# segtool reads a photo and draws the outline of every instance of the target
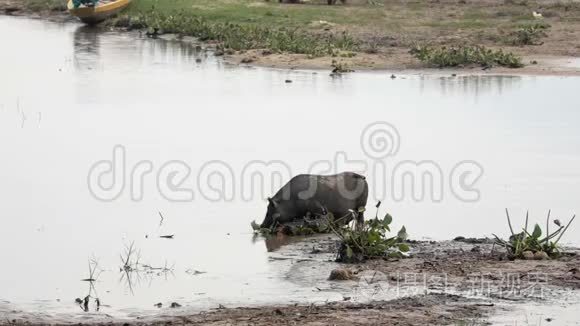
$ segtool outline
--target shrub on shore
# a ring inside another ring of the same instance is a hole
[[[470,65],[479,65],[483,67],[487,67],[500,66],[512,68],[517,68],[524,67],[520,57],[510,52],[505,52],[502,50],[495,50],[489,49],[483,46],[455,46],[447,47],[415,46],[411,49],[410,53],[422,62],[441,68],[450,67],[454,67]]]

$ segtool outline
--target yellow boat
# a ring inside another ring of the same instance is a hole
[[[115,15],[125,8],[130,4],[131,0],[111,0],[100,1],[94,6],[83,6],[75,8],[72,0],[68,1],[68,10],[70,14],[78,18],[83,22],[87,24],[96,24],[105,20]]]

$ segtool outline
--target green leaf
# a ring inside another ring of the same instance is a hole
[[[366,208],[361,206],[361,207],[358,208],[358,212],[361,213],[365,212],[366,210]]]
[[[346,252],[347,258],[349,258],[349,259],[353,257],[353,251],[350,246],[347,245]]]
[[[255,231],[261,230],[260,229],[260,225],[254,221],[252,221],[251,224],[252,229]]]
[[[368,236],[368,241],[372,243],[374,243],[379,242],[381,238],[379,233],[375,232],[370,232]]]
[[[389,225],[392,223],[393,219],[391,215],[387,213],[384,218],[383,221],[384,225],[388,226]]]
[[[408,245],[404,243],[400,243],[398,246],[398,247],[401,252],[408,252],[410,249]]]
[[[404,225],[398,233],[397,237],[401,240],[406,240],[408,236],[408,234],[407,234],[405,226]]]
[[[539,225],[537,224],[536,224],[533,231],[532,236],[535,239],[537,239],[541,237],[542,233],[542,231]]]
[[[392,252],[388,254],[388,257],[391,258],[404,258],[403,254],[400,253],[402,252]]]

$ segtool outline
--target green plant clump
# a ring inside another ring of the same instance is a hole
[[[331,64],[332,70],[332,74],[335,75],[339,75],[344,73],[353,72],[353,70],[349,68],[347,64],[341,61],[339,61],[333,60]]]
[[[302,54],[306,54],[310,56],[338,55],[341,51],[356,51],[358,47],[357,42],[346,32],[335,34],[313,34],[299,29],[287,28],[275,28],[259,26],[251,24],[240,24],[216,22],[211,22],[203,18],[194,16],[182,11],[177,11],[171,14],[159,13],[154,8],[150,11],[133,16],[120,17],[113,24],[119,27],[129,27],[153,29],[162,33],[172,33],[196,37],[203,41],[210,41],[219,42],[223,48],[235,50],[264,49],[269,49],[276,52],[284,52]]]
[[[251,222],[251,226],[255,234],[267,237],[274,235],[282,234],[290,236],[301,236],[317,234],[331,233],[330,223],[334,226],[339,225],[340,220],[349,216],[346,216],[336,221],[331,213],[327,213],[326,215],[316,215],[308,214],[301,219],[294,221],[281,224],[276,222],[269,228],[263,228],[257,223],[255,221]]]
[[[552,222],[558,227],[555,231],[550,233],[549,227],[550,225],[550,211],[547,215],[545,235],[540,226],[536,223],[531,233],[528,232],[528,214],[526,214],[525,226],[520,233],[515,233],[512,225],[508,210],[506,208],[506,213],[511,235],[508,241],[502,239],[494,234],[496,240],[496,244],[506,248],[509,257],[513,259],[533,259],[558,258],[561,254],[561,249],[558,243],[568,228],[575,218],[575,214],[565,227],[560,221],[556,219]]]
[[[359,262],[368,259],[383,257],[403,257],[409,250],[409,246],[404,242],[407,238],[407,233],[404,225],[400,230],[396,236],[389,237],[390,227],[392,220],[392,216],[387,213],[383,219],[376,218],[365,221],[359,226],[355,225],[354,227],[349,226],[333,229],[334,233],[340,238],[341,242],[338,254],[337,261],[341,262],[350,263]]]
[[[540,45],[544,43],[539,40],[548,36],[546,31],[551,27],[548,23],[540,22],[529,25],[525,25],[521,26],[515,31],[510,34],[510,43],[514,45],[520,46],[527,45]]]
[[[474,64],[484,67],[502,66],[512,68],[517,68],[524,67],[520,57],[510,52],[505,52],[502,50],[495,50],[489,49],[483,46],[459,46],[447,47],[415,46],[411,49],[410,53],[424,63],[441,68],[462,66]]]

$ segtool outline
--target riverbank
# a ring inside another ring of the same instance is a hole
[[[326,6],[323,1],[311,1],[301,4],[281,4],[276,1],[202,1],[158,2],[150,0],[140,0],[134,2],[128,11],[115,20],[107,22],[107,26],[123,29],[150,28],[155,35],[169,32],[196,36],[217,50],[228,62],[280,68],[301,69],[334,69],[338,65],[341,69],[407,71],[441,73],[441,69],[433,69],[433,63],[420,61],[408,52],[414,45],[451,46],[462,44],[484,46],[490,49],[500,49],[519,57],[525,67],[516,69],[465,64],[445,68],[444,73],[479,74],[580,75],[580,4],[576,2],[553,2],[540,4],[533,1],[505,1],[501,0],[471,1],[389,2],[379,5],[371,5],[353,0],[346,5]],[[0,0],[0,13],[33,16],[68,21],[62,1],[15,0]],[[531,12],[542,12],[542,19],[534,18]],[[540,23],[546,30],[534,29]]]
[[[573,310],[580,286],[580,257],[577,249],[567,248],[563,257],[555,260],[508,260],[501,248],[497,248],[490,239],[467,239],[460,237],[452,241],[410,241],[410,258],[398,259],[376,259],[357,264],[339,264],[333,262],[337,247],[336,238],[321,235],[305,238],[272,238],[266,242],[271,262],[291,266],[284,278],[291,282],[302,282],[311,285],[313,292],[339,292],[343,300],[290,304],[275,304],[263,306],[227,307],[220,305],[209,311],[192,312],[185,302],[159,305],[159,314],[144,316],[129,320],[120,320],[107,315],[106,311],[88,314],[83,319],[61,316],[50,318],[16,310],[4,311],[8,322],[13,325],[33,325],[49,323],[55,325],[79,324],[92,325],[256,325],[289,324],[314,325],[328,324],[341,325],[365,325],[389,322],[398,325],[487,325],[492,318],[507,314],[510,325],[524,323],[527,316],[514,315],[514,310],[520,305],[539,304],[543,311],[542,320],[566,322],[554,309],[569,306]],[[335,269],[349,270],[351,277],[345,280],[330,280],[328,276]]]
[[[177,312],[170,312],[158,317],[123,321],[108,319],[92,322],[84,320],[80,322],[26,319],[26,321],[17,319],[9,320],[5,325],[81,325],[102,326],[106,325],[117,326],[206,325],[245,325],[266,326],[278,324],[291,325],[335,325],[339,326],[356,325],[372,325],[388,323],[403,326],[410,326],[422,324],[431,325],[480,325],[491,310],[492,305],[478,300],[463,298],[459,296],[442,294],[429,294],[388,301],[376,302],[365,304],[341,303],[328,303],[307,305],[275,306],[252,308],[222,308],[209,312],[190,315]]]

